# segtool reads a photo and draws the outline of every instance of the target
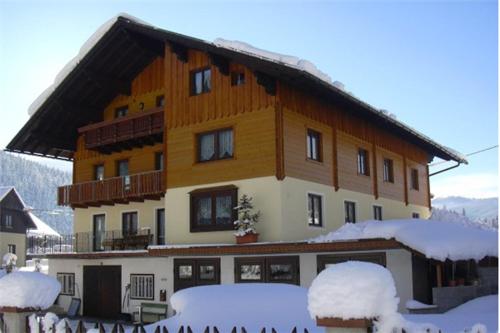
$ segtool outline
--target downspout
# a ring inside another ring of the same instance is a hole
[[[429,177],[445,172],[458,167],[463,163],[461,162],[457,162],[457,164],[453,166],[446,168],[442,170],[437,171],[433,173],[429,174]]]

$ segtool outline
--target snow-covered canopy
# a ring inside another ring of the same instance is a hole
[[[308,309],[312,319],[321,318],[362,319],[371,319],[378,318],[396,313],[399,301],[392,275],[387,269],[380,265],[372,263],[353,261],[332,265],[323,270],[313,281],[308,293]]]
[[[28,215],[37,228],[35,229],[29,229],[28,231],[28,235],[45,236],[55,236],[60,237],[60,234],[56,232],[56,231],[41,220],[31,212],[28,212]]]
[[[177,332],[181,325],[190,326],[194,332],[203,332],[206,326],[216,326],[220,332],[230,332],[233,326],[246,328],[247,332],[260,332],[264,326],[269,332],[272,327],[279,332],[291,332],[294,326],[301,333],[305,327],[310,332],[323,332],[307,314],[307,289],[287,284],[278,284],[252,283],[250,284],[242,284],[203,286],[184,289],[175,293],[170,299],[172,308],[176,311],[176,315],[158,323],[167,327],[170,331]],[[149,332],[153,332],[157,325],[151,325]]]
[[[17,271],[12,273],[4,275],[0,280],[0,307],[34,308],[35,309],[47,309],[53,304],[60,291],[61,286],[56,278],[37,272],[25,272]]]
[[[354,224],[348,223],[337,230],[310,240],[308,242],[328,242],[365,239],[394,239],[410,248],[423,254],[428,258],[444,261],[448,259],[455,261],[473,259],[478,261],[488,256],[498,257],[498,231],[485,230],[471,226],[450,222],[416,219],[400,219],[402,220],[368,221]]]

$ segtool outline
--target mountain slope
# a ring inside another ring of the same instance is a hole
[[[475,199],[455,196],[450,197],[432,199],[432,206],[439,208],[457,212],[462,214],[465,209],[465,215],[472,220],[476,220],[493,219],[498,217],[498,198]]]
[[[61,234],[67,234],[72,232],[72,213],[71,209],[57,206],[57,187],[66,184],[70,184],[72,181],[71,173],[48,167],[39,163],[32,161],[4,152],[0,150],[0,185],[9,186],[15,186],[25,203],[34,208],[33,213]]]

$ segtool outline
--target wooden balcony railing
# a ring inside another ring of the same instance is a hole
[[[149,111],[137,113],[109,121],[105,121],[85,126],[78,129],[79,133],[84,134],[85,146],[87,149],[96,150],[102,153],[110,153],[116,151],[120,151],[146,145],[151,145],[163,141],[164,117],[164,113],[163,108],[157,108]]]
[[[145,199],[160,199],[164,192],[164,188],[163,171],[156,171],[106,179],[102,181],[94,181],[64,186],[58,188],[58,205],[67,206],[80,207],[97,206],[118,203],[125,203],[131,201],[142,201]]]

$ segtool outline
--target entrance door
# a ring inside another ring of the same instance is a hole
[[[118,319],[121,312],[121,266],[83,266],[83,316],[111,319]]]
[[[165,243],[165,210],[163,209],[157,209],[156,212],[156,229],[157,237],[156,244],[159,245],[164,245]]]

